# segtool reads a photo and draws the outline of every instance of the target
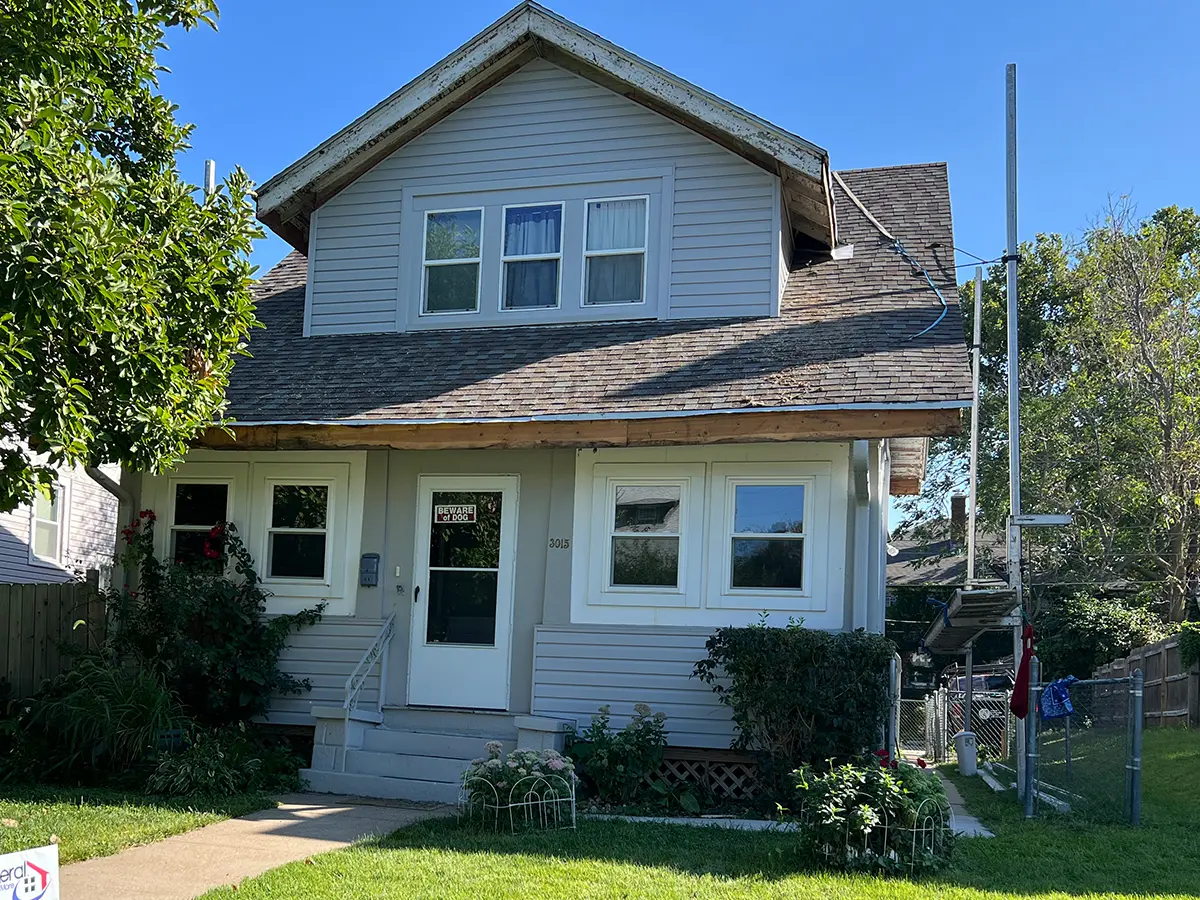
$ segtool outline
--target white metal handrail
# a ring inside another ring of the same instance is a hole
[[[395,615],[394,611],[385,622],[376,636],[345,683],[345,696],[343,705],[346,710],[352,711],[357,708],[360,695],[376,662],[380,663],[379,706],[382,713],[386,689],[388,662],[388,650],[395,631]]]

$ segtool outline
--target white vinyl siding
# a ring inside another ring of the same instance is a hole
[[[404,190],[458,182],[475,184],[580,179],[662,167],[674,169],[674,186],[669,227],[669,303],[659,308],[659,315],[679,318],[770,314],[777,299],[778,238],[777,178],[692,131],[613,92],[543,61],[532,62],[408,143],[322,206],[314,218],[309,264],[310,334],[361,333],[396,330],[405,319],[403,304],[419,304],[419,297],[399,296],[400,222]],[[647,259],[648,272],[657,270],[656,260]],[[463,327],[451,317],[444,327]],[[581,253],[580,248],[564,246],[564,252]]]
[[[665,712],[669,745],[728,749],[735,734],[730,710],[721,704],[710,686],[691,676],[695,663],[706,657],[705,642],[711,632],[697,629],[567,626],[539,626],[535,631],[532,714],[573,720],[585,727],[601,705],[611,705],[614,728],[622,728],[632,716],[634,703],[647,702],[655,712]]]
[[[383,623],[381,619],[325,615],[319,623],[290,634],[278,661],[280,670],[297,678],[311,680],[313,690],[296,695],[276,695],[272,700],[267,721],[273,724],[311,725],[313,721],[310,711],[313,705],[341,707],[345,698],[345,682],[375,638]],[[378,701],[379,683],[378,666],[368,675],[359,702],[366,708],[375,708]]]
[[[112,564],[117,528],[117,503],[115,498],[83,472],[78,470],[63,473],[60,480],[67,501],[61,510],[64,520],[60,533],[63,543],[62,553],[58,563],[32,559],[30,544],[31,513],[28,505],[0,515],[0,583],[59,583],[74,580],[89,569],[106,569]],[[106,467],[106,473],[115,479],[120,473],[113,467]]]

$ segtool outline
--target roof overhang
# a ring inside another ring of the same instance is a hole
[[[890,480],[890,492],[894,495],[916,495],[920,493],[927,469],[929,441],[927,437],[902,437],[889,440]]]
[[[584,29],[533,2],[522,2],[498,21],[261,186],[257,192],[258,218],[302,253],[307,253],[307,236],[312,212],[388,155],[535,58],[544,59],[625,96],[689,128],[780,177],[788,222],[801,245],[830,249],[836,240],[827,151],[723,100]]]
[[[368,449],[434,450],[447,449],[623,447],[793,441],[847,441],[917,434],[940,435],[957,433],[960,427],[959,407],[829,409],[722,412],[640,417],[575,419],[550,417],[519,420],[281,422],[267,423],[233,422],[225,428],[212,427],[197,441],[195,446],[221,450]]]

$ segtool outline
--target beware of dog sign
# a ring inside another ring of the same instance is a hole
[[[6,854],[0,856],[0,898],[16,900],[60,900],[58,845],[50,845]]]
[[[439,504],[434,506],[434,522],[438,524],[467,524],[476,522],[476,504],[460,504],[456,505],[448,504]]]

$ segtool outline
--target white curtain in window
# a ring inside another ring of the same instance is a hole
[[[508,256],[523,256],[557,254],[560,249],[562,209],[557,205],[547,206],[514,208],[506,210],[504,253]]]
[[[592,251],[606,251],[644,248],[645,237],[646,201],[643,197],[637,199],[602,201],[589,203],[587,230],[587,250]]]

